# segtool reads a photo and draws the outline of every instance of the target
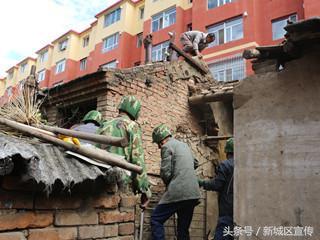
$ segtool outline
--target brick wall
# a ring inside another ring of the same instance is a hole
[[[160,160],[160,152],[156,145],[152,143],[152,131],[154,127],[161,123],[168,124],[175,133],[175,136],[188,144],[191,148],[195,156],[200,162],[201,166],[197,171],[198,175],[211,176],[213,172],[213,165],[218,159],[216,152],[204,144],[200,139],[206,132],[203,113],[200,109],[191,109],[188,103],[189,90],[195,89],[195,85],[205,85],[213,82],[210,76],[203,76],[184,61],[171,63],[161,63],[120,70],[108,70],[103,77],[107,80],[102,82],[108,86],[102,86],[97,90],[97,94],[88,96],[81,94],[82,98],[97,98],[97,108],[102,114],[104,119],[110,119],[118,115],[117,106],[122,96],[130,94],[138,97],[142,103],[142,108],[138,121],[142,129],[146,163],[147,167],[149,173],[159,174]],[[201,203],[197,208],[194,215],[191,232],[191,239],[204,239],[206,234],[214,226],[205,226],[208,221],[207,216],[207,202],[215,201],[215,195],[211,198],[207,198],[205,192]],[[150,239],[150,215],[154,207],[158,202],[164,190],[161,179],[155,177],[151,177],[151,181],[156,185],[152,185],[153,196],[150,207],[145,214],[144,234],[146,239]],[[169,220],[166,227],[167,239],[174,239],[174,219]],[[49,122],[57,122],[55,111],[56,106],[49,106],[47,110],[50,115]],[[137,207],[135,219],[135,234],[138,234],[140,215],[139,209]],[[215,207],[209,210],[211,213],[210,218],[217,213],[217,208]],[[85,83],[81,82],[83,86],[83,94],[87,91]],[[75,97],[73,102],[77,101],[81,104],[79,97]],[[65,91],[62,95],[66,95]],[[59,99],[56,95],[55,99]],[[71,102],[70,96],[68,97]]]
[[[110,185],[102,194],[60,194],[56,196],[47,196],[33,190],[27,191],[26,186],[23,192],[22,187],[16,184],[20,179],[5,177],[1,182],[0,205],[0,240],[37,240],[44,239],[48,240],[59,239],[67,240],[80,239],[114,239],[127,240],[134,239],[134,225],[136,198],[135,196],[121,193],[114,187],[110,188]]]

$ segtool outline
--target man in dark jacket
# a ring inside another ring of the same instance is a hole
[[[166,190],[157,206],[151,216],[152,238],[154,240],[164,240],[164,224],[173,214],[177,213],[178,217],[177,230],[178,235],[177,240],[189,240],[189,229],[192,219],[194,209],[200,198],[200,192],[194,167],[196,162],[188,145],[173,138],[170,130],[166,125],[162,124],[154,129],[152,136],[153,140],[161,149],[161,162],[160,175],[166,186]]]
[[[219,211],[219,217],[216,229],[215,234],[214,240],[231,240],[233,239],[232,235],[224,234],[224,231],[228,229],[233,232],[233,177],[234,167],[233,144],[233,138],[228,139],[225,147],[225,151],[227,156],[227,160],[223,161],[218,167],[216,173],[216,178],[209,180],[199,180],[199,185],[206,190],[217,191],[219,195],[218,199]]]
[[[201,51],[205,49],[209,44],[215,40],[215,35],[212,33],[205,33],[198,31],[187,31],[189,32],[184,32],[181,36],[180,41],[183,46],[183,51],[192,55],[193,56],[197,56],[201,59],[202,58]]]

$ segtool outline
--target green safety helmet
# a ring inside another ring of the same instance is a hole
[[[157,143],[158,144],[164,139],[167,137],[172,135],[171,131],[168,126],[167,126],[164,124],[160,124],[153,130],[152,137],[153,143]]]
[[[82,122],[86,123],[88,122],[92,122],[97,125],[99,126],[101,122],[102,118],[102,116],[100,112],[95,110],[92,110],[90,111],[86,114],[82,120]]]
[[[225,149],[225,153],[233,153],[234,151],[234,146],[233,148],[234,143],[234,139],[233,138],[229,138],[226,142]]]
[[[139,100],[134,96],[124,96],[119,104],[118,109],[127,113],[133,118],[136,120],[138,119],[139,113],[141,109],[141,104]]]

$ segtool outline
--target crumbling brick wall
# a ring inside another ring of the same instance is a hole
[[[35,191],[35,189],[19,183],[20,179],[8,176],[3,178],[1,182],[0,203],[0,240],[54,240],[95,239],[134,240],[134,225],[136,197],[132,195],[126,195],[119,192],[116,186],[106,186],[103,193],[90,195],[82,193],[74,194],[67,194],[47,195]]]
[[[138,121],[142,128],[146,162],[147,164],[148,172],[159,174],[160,160],[160,152],[157,146],[152,143],[152,131],[154,127],[161,123],[165,123],[174,131],[177,138],[188,143],[196,157],[202,165],[198,170],[199,175],[204,171],[208,171],[212,172],[213,164],[217,158],[216,154],[199,139],[205,131],[200,124],[202,118],[192,111],[188,103],[188,94],[190,86],[211,82],[210,76],[204,77],[184,62],[177,62],[175,63],[162,63],[138,67],[131,69],[109,71],[106,76],[109,81],[108,89],[105,94],[98,97],[98,109],[103,115],[105,119],[115,117],[118,113],[117,106],[120,100],[121,96],[129,94],[137,96],[142,101],[142,108]],[[209,229],[206,229],[206,205],[204,200],[196,209],[192,225],[191,239],[203,239]],[[151,207],[155,206],[164,190],[161,180],[158,178],[152,178],[152,181],[157,183],[157,186],[153,186],[154,198]],[[174,220],[168,222],[166,230],[168,239],[174,238]],[[146,213],[146,228],[145,239],[150,239],[150,230],[149,221],[151,210]],[[214,208],[210,212],[217,212]],[[139,220],[137,215],[136,224]]]
[[[160,152],[157,145],[153,144],[151,136],[153,128],[161,123],[168,124],[171,129],[175,132],[176,137],[188,143],[197,159],[199,160],[201,165],[197,171],[198,174],[208,176],[209,171],[212,175],[213,168],[213,164],[218,158],[216,153],[200,139],[206,133],[201,112],[191,108],[188,103],[189,91],[196,85],[203,85],[212,83],[211,75],[203,76],[199,72],[183,61],[171,63],[158,63],[127,69],[112,69],[105,71],[104,80],[87,79],[93,84],[95,80],[106,84],[96,90],[97,94],[92,94],[92,88],[89,95],[84,95],[85,91],[89,91],[85,89],[80,93],[83,99],[97,98],[97,109],[102,113],[105,120],[115,117],[118,113],[117,106],[122,96],[127,95],[135,95],[142,101],[142,108],[138,122],[142,129],[144,149],[148,172],[155,174],[159,174],[160,164]],[[207,211],[213,212],[217,213],[217,208],[207,209],[207,202],[213,199],[208,200],[204,192],[201,204],[196,208],[193,220],[191,232],[191,239],[204,239],[207,233],[214,226],[206,226],[207,218]],[[152,201],[148,210],[145,214],[145,239],[150,239],[150,216],[152,209],[159,200],[164,190],[163,183],[159,177],[150,177],[151,181],[156,184],[152,186],[153,196]],[[57,122],[57,107],[58,103],[56,100],[55,104],[47,107],[49,122]],[[173,239],[175,234],[174,231],[175,222],[172,218],[167,224],[166,231],[167,235],[167,239]],[[138,207],[135,222],[137,228],[140,220]],[[64,96],[68,95],[68,101],[70,101],[70,94],[64,92]],[[79,96],[71,101],[80,101]],[[63,86],[60,87],[59,92],[63,91]],[[59,99],[58,94],[57,92],[55,99]],[[62,103],[67,105],[67,100]],[[66,91],[72,91],[71,88]]]

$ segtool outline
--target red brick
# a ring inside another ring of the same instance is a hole
[[[129,235],[134,233],[134,223],[121,223],[123,224],[119,224],[119,235]]]
[[[107,194],[100,196],[93,200],[93,203],[94,207],[99,208],[108,208],[113,209],[118,207],[120,200],[120,196],[112,194]]]
[[[21,229],[28,228],[46,227],[53,223],[53,214],[51,213],[46,213],[26,212],[19,212],[15,214],[1,215],[0,218],[0,231],[5,230]]]
[[[134,240],[134,236],[121,236],[120,238],[119,236],[117,240]]]
[[[7,191],[2,191],[1,189],[0,194],[0,208],[3,209],[12,209],[10,208],[19,209],[33,209],[33,198],[32,193],[11,192]]]
[[[51,197],[49,198],[45,196],[41,196],[35,199],[35,208],[38,209],[75,209],[80,208],[82,201],[80,197]]]
[[[23,233],[21,232],[10,232],[8,233],[0,233],[0,240],[24,240],[26,239]]]
[[[102,225],[97,225],[93,226],[85,226],[79,227],[79,239],[96,238],[100,238],[104,237],[104,235],[105,227]]]
[[[111,223],[118,223],[123,222],[134,221],[134,212],[127,212],[111,211],[107,211],[105,212],[101,212],[99,215],[99,219],[100,223],[106,224]]]
[[[98,224],[98,215],[95,211],[91,210],[89,211],[78,212],[74,211],[69,211],[57,212],[55,216],[55,225],[60,226],[80,225],[94,224]]]
[[[111,237],[118,236],[118,231],[119,233],[118,226],[119,225],[115,224],[113,225],[105,225],[104,228],[104,237]]]
[[[77,228],[74,228],[70,227],[68,228],[52,228],[38,229],[30,230],[29,233],[28,240],[54,240],[72,240],[77,239]]]
[[[120,206],[123,207],[134,207],[136,205],[137,201],[137,197],[132,195],[133,196],[122,195],[121,198]]]

